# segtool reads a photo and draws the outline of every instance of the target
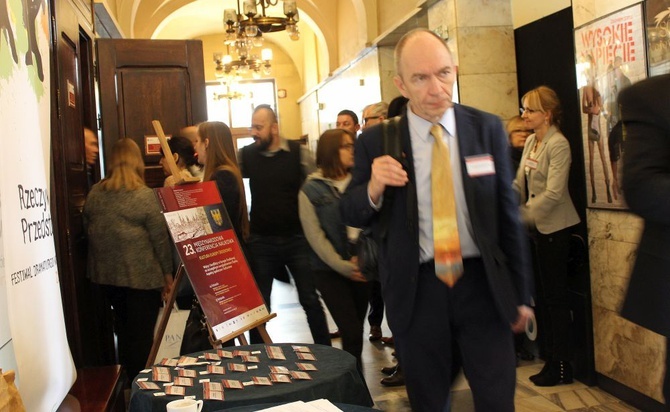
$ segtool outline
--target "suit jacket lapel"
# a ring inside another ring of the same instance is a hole
[[[468,176],[465,161],[465,157],[476,154],[480,154],[477,150],[477,136],[476,132],[477,128],[473,117],[459,105],[457,103],[454,107],[456,123],[456,130],[459,147],[459,151],[461,166],[461,176],[468,210],[475,210],[473,206],[476,200],[474,188],[472,184],[472,179]],[[471,215],[471,220],[477,218]]]

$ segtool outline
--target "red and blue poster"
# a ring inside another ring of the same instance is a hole
[[[170,232],[195,292],[216,338],[221,339],[245,330],[251,325],[268,316],[268,310],[259,291],[226,211],[215,183],[209,181],[200,183],[155,189]]]

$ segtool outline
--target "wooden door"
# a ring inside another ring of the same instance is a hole
[[[159,164],[160,156],[146,151],[146,138],[155,134],[151,122],[154,118],[160,121],[166,134],[177,134],[181,128],[205,121],[207,116],[202,42],[194,40],[133,40],[99,39],[97,43],[104,157],[106,161],[116,140],[125,137],[133,138],[143,151],[146,168],[145,179],[150,187],[161,187],[165,177]]]
[[[99,288],[87,279],[87,241],[83,227],[82,212],[89,186],[89,182],[85,157],[83,130],[84,125],[96,131],[94,97],[92,93],[92,78],[89,74],[93,72],[92,51],[92,34],[89,28],[91,23],[84,12],[87,3],[65,0],[56,2],[54,44],[56,56],[53,73],[54,94],[51,149],[53,165],[52,197],[55,208],[55,238],[66,327],[69,344],[76,366],[81,367],[109,364],[114,362],[114,345],[109,306],[105,306]],[[93,170],[92,176],[100,175]]]

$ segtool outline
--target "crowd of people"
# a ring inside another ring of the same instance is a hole
[[[580,220],[567,188],[572,158],[569,142],[561,132],[562,108],[556,92],[544,85],[527,92],[521,100],[522,115],[508,120],[506,130],[497,116],[451,101],[457,69],[445,41],[430,31],[421,28],[407,33],[396,46],[396,86],[402,95],[389,104],[379,102],[365,106],[361,119],[351,109],[338,112],[335,129],[325,131],[318,139],[315,159],[305,146],[280,136],[277,112],[267,104],[254,108],[250,130],[255,143],[236,151],[231,131],[223,122],[204,122],[169,140],[170,149],[182,176],[171,176],[166,166],[165,186],[173,186],[183,176],[215,181],[265,303],[270,308],[273,279],[293,279],[315,344],[332,345],[321,298],[337,324],[343,349],[355,357],[360,370],[366,318],[369,324],[368,340],[394,345],[398,363],[384,369],[383,385],[405,385],[413,411],[449,410],[451,384],[461,369],[468,379],[477,410],[513,411],[517,362],[537,356],[524,343],[522,332],[535,312],[542,338],[539,354],[546,364],[531,380],[537,387],[572,383],[571,311],[568,293],[568,258],[571,234]],[[152,343],[152,331],[161,301],[173,287],[174,261],[167,230],[152,192],[143,181],[144,165],[138,145],[126,137],[114,145],[106,178],[92,187],[83,212],[89,240],[90,279],[102,286],[113,310],[121,360],[132,376],[142,369]],[[362,228],[371,228],[378,248],[377,275],[371,279],[361,274],[354,246]],[[586,93],[582,109],[594,116],[602,104],[595,92]],[[623,184],[629,194],[653,181],[625,179]],[[248,212],[242,178],[248,178],[253,206]],[[632,207],[656,220],[660,214],[629,201]],[[394,336],[383,337],[381,328],[384,312]],[[599,129],[589,128],[589,142],[598,142]],[[250,343],[262,343],[261,335],[251,330]],[[399,154],[386,151],[389,138],[399,149]],[[625,310],[636,320],[632,296]],[[667,333],[666,323],[656,328]],[[615,120],[626,119],[625,110]]]

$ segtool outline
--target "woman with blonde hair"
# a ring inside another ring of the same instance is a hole
[[[571,359],[573,350],[570,339],[571,319],[568,289],[567,267],[571,230],[580,220],[569,194],[568,183],[571,160],[571,152],[569,142],[559,130],[562,112],[560,102],[555,92],[547,86],[541,86],[526,93],[522,99],[524,121],[527,129],[535,131],[527,139],[513,186],[520,195],[521,201],[520,211],[523,219],[528,226],[534,246],[534,254],[536,293],[536,311],[538,315],[538,329],[543,332],[546,362],[541,372],[529,378],[536,386],[553,386],[560,383],[572,383]]]
[[[91,281],[100,285],[113,310],[114,318],[114,329],[117,336],[120,362],[126,367],[129,377],[135,377],[144,366],[153,342],[153,329],[161,302],[161,288],[165,297],[172,287],[172,263],[170,243],[166,224],[153,191],[146,186],[144,179],[144,162],[138,145],[128,137],[117,141],[112,150],[108,176],[92,188],[85,203],[83,216],[89,242],[89,274]]]

